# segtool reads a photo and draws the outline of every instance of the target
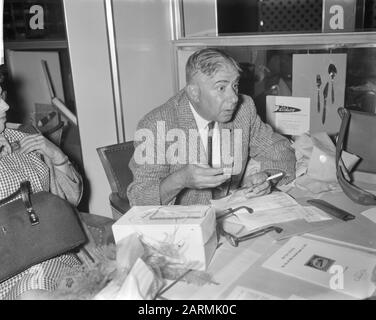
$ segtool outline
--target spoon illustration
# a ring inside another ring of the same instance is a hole
[[[328,87],[329,83],[327,82],[324,88],[323,93],[324,101],[323,105],[322,120],[322,124],[325,124],[326,116],[326,108],[328,92]]]
[[[331,88],[332,86],[331,95],[331,100],[332,104],[333,104],[335,100],[334,95],[334,88],[333,81],[334,83],[334,78],[336,75],[337,74],[337,70],[334,64],[330,64],[328,68],[328,72],[330,76],[331,80]]]

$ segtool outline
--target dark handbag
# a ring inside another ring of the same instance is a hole
[[[362,189],[351,182],[351,176],[342,159],[341,154],[343,150],[356,155],[361,158],[355,169],[358,171],[372,173],[376,173],[376,141],[374,138],[376,135],[376,114],[356,111],[343,108],[339,108],[338,112],[342,119],[341,125],[336,146],[336,170],[338,182],[346,195],[355,202],[364,205],[376,205],[376,196]]]
[[[21,272],[34,265],[72,250],[86,242],[87,238],[84,232],[76,211],[68,202],[55,195],[44,191],[30,194],[30,184],[27,180],[20,184],[20,189],[16,192],[4,199],[0,201],[0,205],[6,202],[7,204],[0,206],[0,282],[5,280]],[[12,202],[8,203],[7,202],[21,193],[22,199],[18,199]]]

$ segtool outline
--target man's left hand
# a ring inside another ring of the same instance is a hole
[[[245,187],[244,194],[246,198],[250,198],[264,195],[270,193],[271,189],[271,187],[270,182],[266,180],[269,176],[264,172],[260,172],[244,177],[244,181],[242,187]]]

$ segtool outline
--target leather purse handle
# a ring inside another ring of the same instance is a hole
[[[31,186],[29,181],[22,181],[20,184],[20,188],[13,193],[7,197],[1,200],[0,201],[0,205],[2,205],[8,202],[20,194],[21,194],[22,201],[25,206],[26,210],[26,212],[29,216],[29,218],[31,225],[35,225],[39,223],[39,219],[34,210],[32,206],[31,200],[30,197],[31,190]]]
[[[347,109],[343,108],[339,108],[338,112],[342,120],[338,137],[336,145],[336,172],[338,181],[346,195],[352,200],[358,203],[365,205],[376,205],[376,197],[375,195],[360,188],[354,185],[350,181],[350,175],[341,157],[342,149],[343,151],[344,138],[347,131],[351,115]]]
[[[30,197],[31,189],[30,182],[28,181],[24,181],[20,183],[20,189],[22,200],[25,206],[27,214],[29,215],[29,218],[31,225],[35,225],[39,223],[39,219],[34,210],[32,206],[31,200]]]
[[[17,189],[17,190],[5,198],[1,199],[0,202],[0,206],[4,204],[5,204],[13,199],[20,194],[20,189]]]

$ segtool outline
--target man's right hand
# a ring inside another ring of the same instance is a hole
[[[161,203],[165,205],[170,203],[179,192],[186,188],[193,189],[198,189],[215,188],[223,183],[231,177],[229,174],[223,174],[223,168],[218,169],[209,167],[208,165],[189,164],[171,174],[161,181],[160,188],[160,193]]]
[[[230,175],[223,173],[223,168],[213,168],[208,165],[189,164],[179,170],[179,176],[181,177],[181,181],[184,188],[197,189],[214,188],[222,184],[230,178]]]

